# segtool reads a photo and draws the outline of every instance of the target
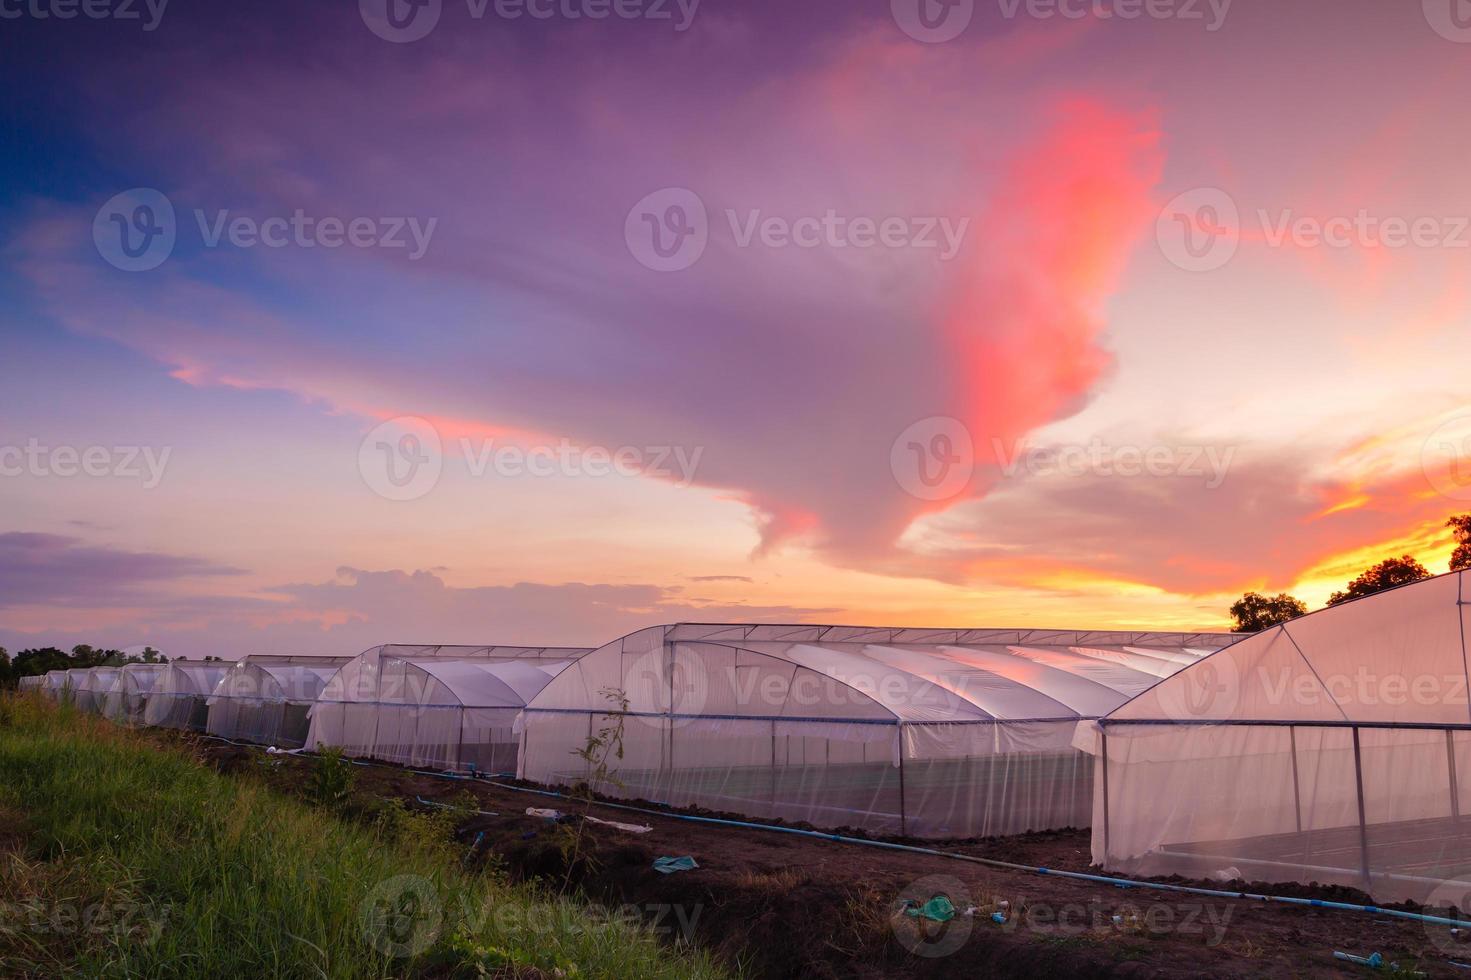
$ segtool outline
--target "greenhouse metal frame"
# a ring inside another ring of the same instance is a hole
[[[1236,638],[1226,634],[1051,630],[949,630],[797,625],[685,624],[644,629],[598,648],[564,670],[530,701],[521,717],[520,777],[556,786],[590,782],[600,793],[836,827],[931,837],[968,837],[1087,825],[1092,811],[1093,760],[1073,746],[1077,724],[1102,714]],[[616,740],[623,751],[604,780],[580,753],[585,747]]]
[[[351,756],[450,770],[515,774],[519,745],[514,723],[528,700],[589,648],[387,645],[373,648],[342,665],[308,711],[312,722],[304,746],[311,750],[333,745]]]
[[[1095,754],[1099,786],[1094,815],[1093,860],[1112,871],[1348,885],[1364,889],[1378,900],[1466,906],[1471,893],[1471,824],[1463,818],[1471,806],[1471,706],[1466,635],[1471,626],[1471,572],[1453,572],[1336,605],[1243,639],[1154,686],[1079,734],[1079,744]]]

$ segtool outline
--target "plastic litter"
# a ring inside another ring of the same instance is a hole
[[[668,874],[698,868],[698,865],[693,857],[687,855],[678,857],[662,856],[655,859],[652,866],[658,873]]]
[[[591,816],[586,816],[584,819],[589,822],[622,830],[634,833],[647,833],[652,831],[652,826],[646,825],[639,825],[606,820]]]
[[[938,922],[945,922],[955,917],[956,909],[948,897],[942,894],[936,894],[923,904],[919,904],[916,900],[910,899],[905,902],[904,914],[912,918],[923,918]]]
[[[1383,956],[1376,951],[1367,957],[1360,956],[1342,951],[1334,951],[1334,959],[1355,963],[1377,969],[1383,966]]]

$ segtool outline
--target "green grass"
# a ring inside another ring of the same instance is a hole
[[[580,902],[509,884],[500,876],[463,873],[453,846],[430,819],[412,833],[402,816],[365,825],[277,794],[250,778],[221,776],[177,749],[159,747],[141,735],[30,697],[0,697],[0,976],[305,977],[521,976],[699,978],[722,975],[707,959],[660,945],[651,934]]]

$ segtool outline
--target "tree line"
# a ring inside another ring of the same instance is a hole
[[[145,647],[140,654],[127,654],[120,650],[99,648],[84,644],[73,647],[69,653],[55,647],[34,648],[23,650],[12,656],[4,647],[0,647],[0,688],[14,688],[22,677],[43,675],[53,670],[107,666],[120,666],[130,663],[168,663],[169,659],[151,646]],[[205,660],[220,660],[220,657],[206,657]]]
[[[1331,606],[1430,577],[1431,572],[1411,555],[1385,559],[1354,578],[1343,590],[1332,593],[1326,605]],[[1305,603],[1287,593],[1269,596],[1248,591],[1230,607],[1229,612],[1233,620],[1232,632],[1256,632],[1291,620],[1308,612]],[[1445,525],[1451,529],[1456,545],[1449,562],[1449,571],[1471,569],[1471,514],[1451,516]]]

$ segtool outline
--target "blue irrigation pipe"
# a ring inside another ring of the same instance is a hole
[[[1106,884],[1123,889],[1141,888],[1212,897],[1258,901],[1305,907],[1374,914],[1459,928],[1471,927],[1471,919],[1456,919],[1369,905],[1152,882],[1028,865],[931,848],[761,823],[678,813],[596,800],[594,805],[654,816],[712,825],[790,834],[829,841],[946,858],[1015,871]],[[413,773],[432,777],[481,782],[502,789],[569,800],[568,795],[557,791],[518,786],[455,773],[408,769]],[[356,765],[402,768],[378,763],[352,760]]]

